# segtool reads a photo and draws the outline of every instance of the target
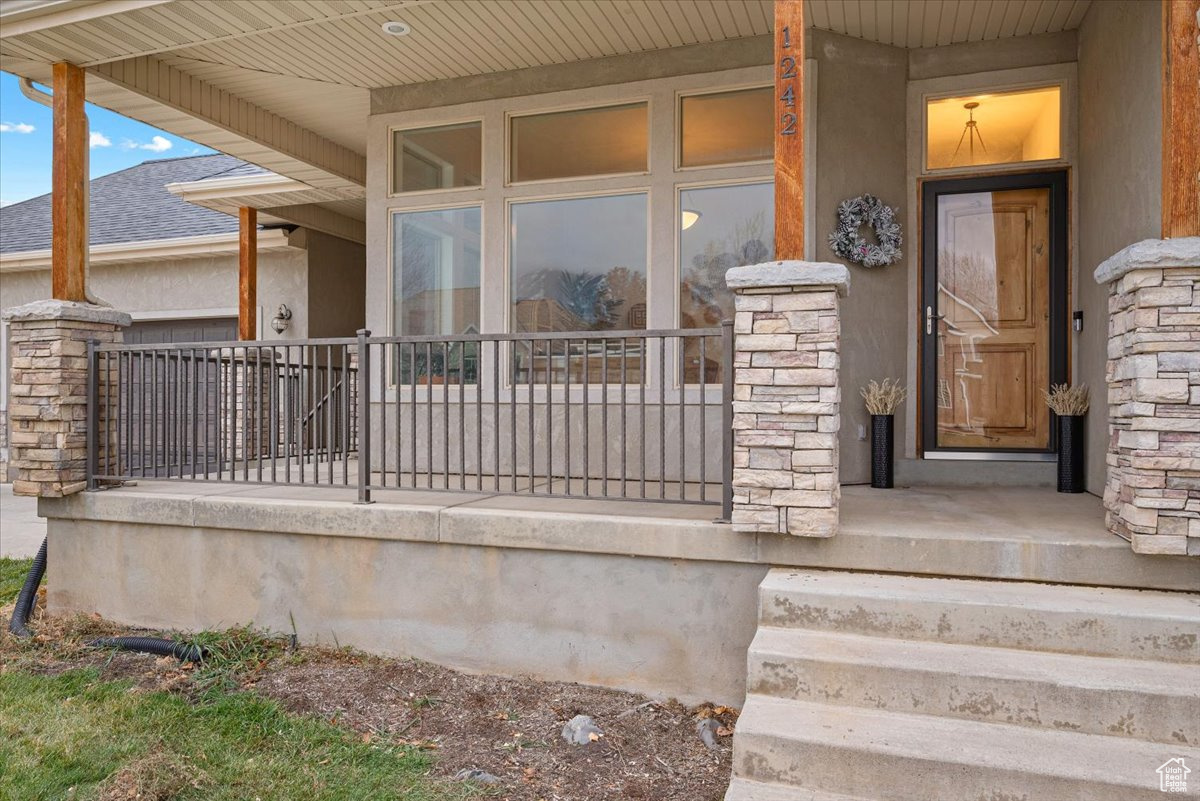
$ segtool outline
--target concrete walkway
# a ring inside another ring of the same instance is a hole
[[[30,558],[34,556],[46,535],[46,520],[37,516],[37,499],[32,497],[14,496],[12,484],[0,484],[0,557],[23,558]]]

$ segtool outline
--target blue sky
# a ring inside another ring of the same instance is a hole
[[[51,190],[52,114],[50,109],[28,99],[21,93],[15,76],[0,71],[0,205],[6,205],[47,193]],[[90,171],[93,178],[138,164],[145,160],[212,153],[212,150],[88,103],[87,112],[91,125]]]

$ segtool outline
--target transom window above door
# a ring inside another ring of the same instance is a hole
[[[926,128],[925,157],[926,168],[932,170],[1056,160],[1061,157],[1061,87],[1055,85],[1022,90],[928,99],[925,106]]]

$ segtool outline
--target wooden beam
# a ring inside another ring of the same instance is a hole
[[[239,207],[239,273],[238,332],[239,340],[255,340],[257,333],[256,315],[257,301],[256,291],[257,277],[257,210],[251,207]]]
[[[804,113],[803,86],[804,50],[804,0],[774,0],[775,107],[774,185],[775,193],[775,259],[786,260],[804,258]]]
[[[1162,238],[1200,236],[1200,41],[1200,0],[1163,0],[1162,80]]]
[[[87,124],[84,111],[85,75],[81,68],[61,61],[52,66],[53,100],[52,203],[52,297],[59,300],[87,302],[86,270],[88,242],[87,176],[86,171],[88,139]]]

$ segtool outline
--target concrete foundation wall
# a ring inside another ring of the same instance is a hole
[[[251,622],[274,631],[290,632],[293,622],[302,641],[355,646],[376,653],[415,657],[466,670],[535,677],[622,688],[685,700],[740,704],[744,697],[746,650],[755,630],[758,585],[768,569],[764,565],[424,542],[417,540],[437,537],[436,517],[407,513],[404,542],[375,530],[370,537],[255,531],[201,524],[49,521],[49,606],[53,613],[92,612],[133,625],[194,630]],[[242,519],[258,517],[252,509],[226,510]],[[277,527],[301,513],[283,511]]]
[[[1105,453],[1109,435],[1105,396],[1105,367],[1108,337],[1108,287],[1096,284],[1091,274],[1100,263],[1131,243],[1161,235],[1161,8],[1157,2],[1106,2],[1093,4],[1079,30],[1079,81],[1078,260],[1079,276],[1075,308],[1084,311],[1085,329],[1079,338],[1074,380],[1087,383],[1092,391],[1092,405],[1087,420],[1087,487],[1090,492],[1102,495],[1105,483]]]

